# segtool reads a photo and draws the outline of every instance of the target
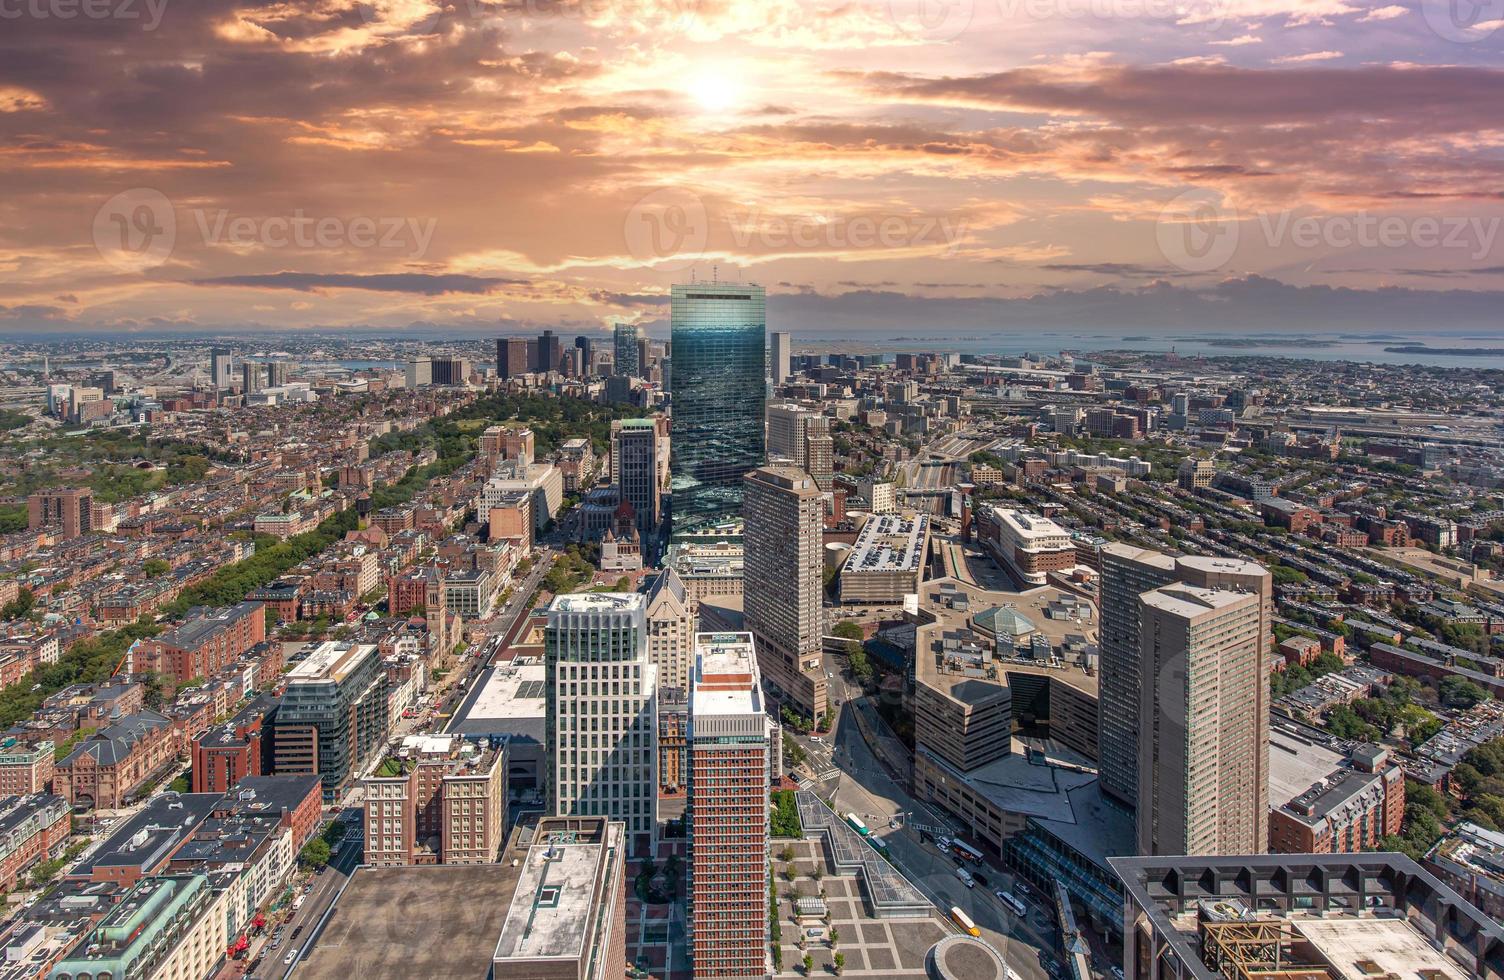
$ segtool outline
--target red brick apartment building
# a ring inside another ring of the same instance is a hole
[[[252,648],[266,639],[265,607],[262,603],[247,601],[221,610],[201,611],[170,632],[138,644],[131,654],[131,673],[154,672],[180,685],[192,679],[212,677],[233,663]]]
[[[130,794],[179,757],[183,748],[183,733],[168,717],[153,711],[145,710],[126,717],[77,744],[71,753],[57,765],[54,777],[55,791],[71,804],[85,803],[98,808],[113,809],[121,807]]]

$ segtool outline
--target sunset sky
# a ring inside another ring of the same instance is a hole
[[[1109,329],[1475,329],[1504,321],[1504,0],[1367,3],[1350,0],[378,0],[244,4],[223,0],[0,0],[0,333],[374,327],[448,334],[542,327],[599,328],[616,319],[661,322],[670,283],[693,274],[765,283],[776,327],[823,334],[1079,327]]]

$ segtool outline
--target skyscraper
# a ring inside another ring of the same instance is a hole
[[[775,384],[782,384],[792,376],[792,334],[785,332],[772,332],[769,341],[770,353],[769,378]]]
[[[1137,801],[1138,709],[1140,683],[1139,658],[1139,595],[1176,581],[1175,559],[1160,552],[1112,542],[1101,549],[1100,619],[1099,766],[1101,789],[1132,807]]]
[[[405,383],[408,388],[422,387],[431,385],[433,381],[433,371],[432,358],[428,356],[415,356],[406,362],[405,373]]]
[[[1267,794],[1257,788],[1261,748],[1254,716],[1262,684],[1261,597],[1255,593],[1220,590],[1175,583],[1140,596],[1140,656],[1144,677],[1140,693],[1137,827],[1139,852],[1146,855],[1253,854],[1267,851]]]
[[[243,361],[241,365],[241,388],[244,395],[260,390],[263,373],[261,364],[251,361]]]
[[[745,514],[744,621],[756,638],[760,670],[791,698],[792,706],[818,720],[826,708],[826,678],[823,665],[823,567],[822,550],[823,496],[814,481],[800,469],[789,465],[769,465],[745,475]]]
[[[580,353],[580,374],[588,376],[592,373],[592,363],[594,351],[594,339],[584,335],[577,335],[574,341],[574,346]]]
[[[624,822],[633,854],[650,855],[656,836],[657,794],[657,670],[647,656],[646,597],[635,593],[586,593],[559,595],[549,607],[545,632],[545,678],[549,808],[555,816],[604,816]]]
[[[226,349],[215,348],[210,351],[210,362],[211,384],[218,389],[230,389],[233,385],[232,352]]]
[[[671,459],[672,512],[676,531],[734,519],[741,510],[743,476],[764,462],[764,426],[765,290],[759,285],[737,283],[696,283],[672,286],[672,399],[674,447]]]
[[[656,423],[651,419],[626,419],[613,421],[611,435],[611,472],[621,500],[631,505],[634,510],[639,533],[645,537],[656,534],[661,516],[661,497],[658,476],[658,436]]]
[[[784,460],[793,463],[812,476],[822,491],[831,490],[833,478],[833,441],[829,433],[829,421],[824,415],[805,406],[794,403],[771,404],[767,410],[767,450],[770,461]]]
[[[537,348],[538,352],[536,369],[541,372],[558,371],[562,370],[562,345],[561,338],[555,335],[552,330],[545,330],[538,339]]]
[[[614,349],[614,373],[619,376],[628,377],[638,377],[642,373],[637,343],[639,335],[639,329],[633,325],[619,322],[614,325],[613,335]]]
[[[286,384],[289,376],[289,363],[284,361],[268,361],[266,365],[266,379],[268,387],[278,387]]]
[[[497,338],[497,368],[498,376],[503,379],[514,378],[529,373],[530,369],[527,340],[523,338]]]
[[[1256,593],[1260,598],[1260,661],[1269,656],[1272,607],[1272,580],[1267,570],[1256,563],[1238,559],[1197,556],[1173,556],[1125,544],[1112,543],[1101,548],[1100,699],[1098,739],[1102,790],[1133,806],[1139,800],[1138,770],[1142,732],[1138,708],[1146,671],[1140,652],[1140,595],[1176,582],[1206,588]],[[1257,741],[1260,748],[1247,775],[1267,801],[1268,691],[1266,682],[1254,690],[1248,711],[1258,727]],[[1259,809],[1260,821],[1266,820],[1267,805]]]
[[[692,963],[694,978],[759,978],[767,976],[768,922],[767,906],[769,753],[773,744],[750,633],[703,634],[696,635],[689,712],[689,790],[688,794],[690,878],[689,910]]]

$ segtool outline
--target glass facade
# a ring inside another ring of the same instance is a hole
[[[638,328],[633,325],[624,323],[615,323],[613,334],[615,375],[629,377],[641,377],[641,369],[638,344],[639,334]]]
[[[739,518],[742,501],[742,476],[765,462],[764,444],[766,296],[762,286],[733,283],[697,283],[672,286],[672,441],[671,472],[673,527],[676,536],[693,528]]]

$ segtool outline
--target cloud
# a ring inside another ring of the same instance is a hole
[[[1410,13],[1410,9],[1399,5],[1388,5],[1370,9],[1357,20],[1362,23],[1376,22],[1390,20],[1405,16]]]
[[[487,294],[509,285],[523,284],[527,281],[454,274],[338,274],[281,272],[276,274],[227,276],[193,280],[193,285],[277,289],[314,292],[337,289],[351,289],[435,296],[454,293]]]
[[[1331,50],[1324,50],[1295,55],[1284,56],[1272,59],[1273,64],[1299,64],[1317,62],[1339,59],[1344,56],[1342,52]]]

